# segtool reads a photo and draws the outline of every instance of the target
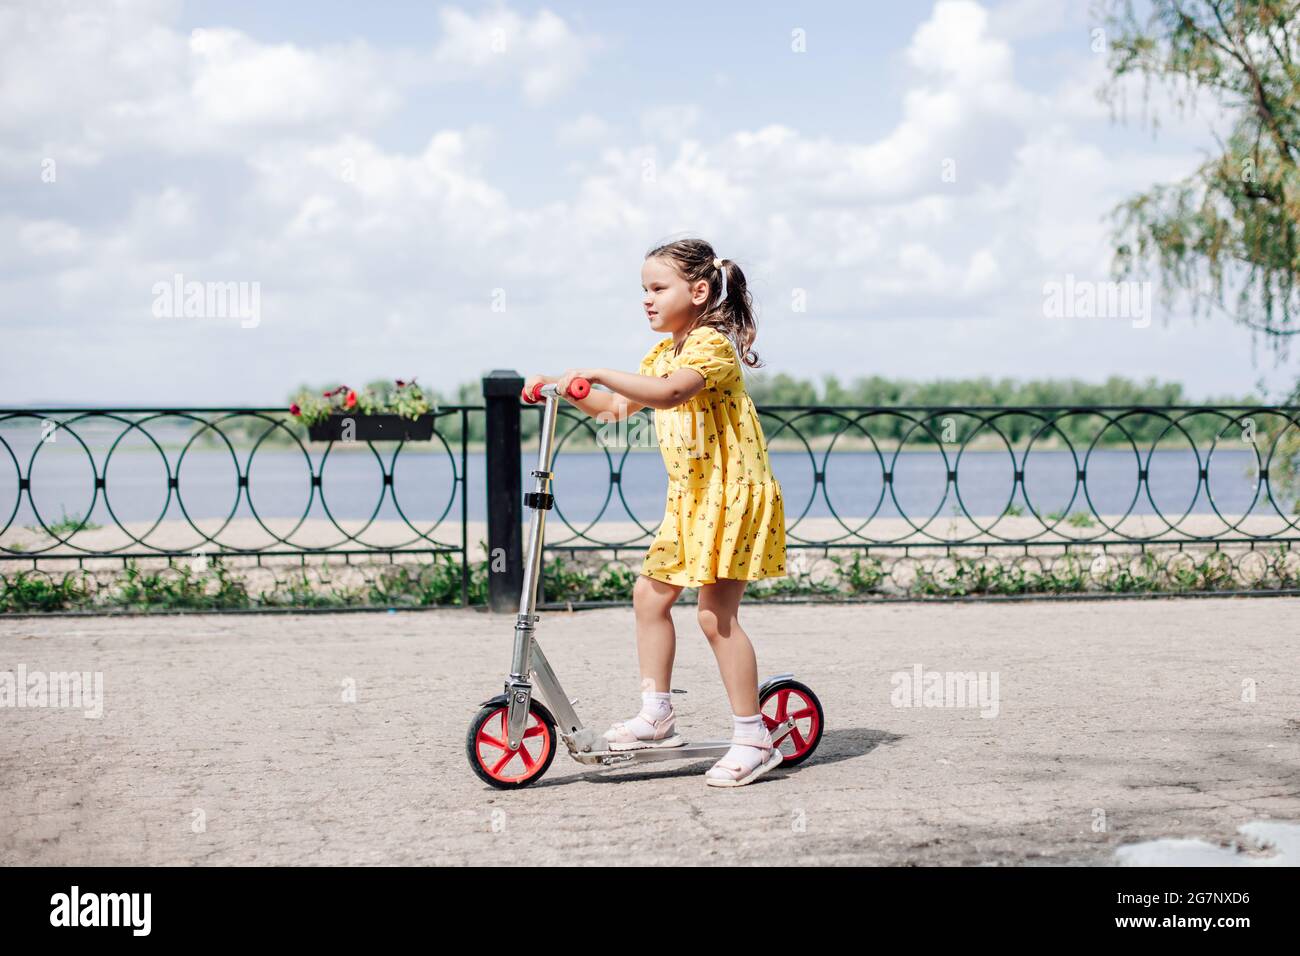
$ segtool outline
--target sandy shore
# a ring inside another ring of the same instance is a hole
[[[562,753],[536,786],[505,794],[485,786],[467,767],[463,737],[480,701],[500,691],[512,637],[510,616],[458,610],[385,614],[188,616],[144,619],[0,619],[0,668],[103,673],[103,717],[50,708],[0,708],[0,864],[466,864],[506,858],[518,863],[748,864],[1112,864],[1120,847],[1166,836],[1228,844],[1250,820],[1300,821],[1300,675],[1294,665],[1300,598],[1214,599],[1119,602],[1040,602],[1012,605],[762,606],[741,613],[765,674],[792,670],[821,696],[828,725],[821,747],[809,762],[738,790],[707,789],[702,776],[711,760],[592,772]],[[632,712],[637,692],[631,611],[542,612],[538,636],[583,718],[598,727]],[[678,606],[676,686],[691,692],[676,700],[687,737],[717,738],[729,730],[729,706],[691,608]],[[893,675],[917,668],[997,674],[997,708],[895,706]]]

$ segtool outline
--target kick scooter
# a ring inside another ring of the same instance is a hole
[[[607,767],[644,762],[723,756],[730,748],[730,741],[710,741],[665,748],[611,751],[601,731],[584,728],[573,707],[577,700],[568,698],[536,639],[536,599],[541,573],[545,518],[555,501],[551,492],[553,445],[560,397],[555,384],[539,384],[522,400],[533,405],[545,398],[534,487],[524,498],[532,513],[519,612],[516,619],[512,667],[501,694],[484,701],[469,727],[466,742],[469,765],[482,780],[497,789],[514,789],[530,785],[547,773],[561,739],[572,758],[583,765]],[[823,709],[816,695],[789,672],[769,677],[759,685],[760,713],[784,759],[778,768],[792,767],[806,760],[820,743],[824,722]],[[579,400],[590,394],[590,382],[576,377],[569,386],[568,396]],[[546,705],[533,697],[534,683],[545,699]]]

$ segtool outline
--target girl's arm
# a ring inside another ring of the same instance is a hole
[[[592,417],[604,420],[623,420],[643,406],[628,403],[622,397],[612,392],[599,390],[593,388],[584,399],[566,399]]]
[[[593,415],[605,411],[624,417],[642,408],[668,409],[684,403],[704,388],[706,384],[704,376],[694,369],[678,369],[665,378],[609,369],[570,369],[556,380],[562,395],[566,389],[570,380],[577,377],[583,377],[594,383],[605,385],[617,394],[608,396],[608,405],[599,400],[595,411],[590,411],[585,407],[597,394],[594,390],[583,400],[570,400]]]
[[[580,400],[565,396],[566,400],[594,418],[621,421],[645,406],[639,403],[629,401],[621,395],[607,391],[593,388],[586,397]],[[555,384],[561,381],[561,377],[538,374],[526,378],[525,391],[529,390],[535,383]],[[585,375],[591,382],[596,380]]]

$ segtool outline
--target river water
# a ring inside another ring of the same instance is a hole
[[[1012,493],[1014,466],[1006,451],[966,452],[959,461],[930,450],[885,455],[885,468],[893,464],[893,491],[884,483],[882,461],[871,452],[835,451],[826,466],[824,495],[814,482],[814,460],[805,452],[771,451],[770,456],[785,499],[787,520],[807,516],[878,517],[947,515],[963,505],[971,515],[1000,515]],[[1207,455],[1187,450],[1159,450],[1151,454],[1147,487],[1138,482],[1139,461],[1131,450],[1095,450],[1087,466],[1087,484],[1076,486],[1076,460],[1069,451],[1034,451],[1024,467],[1024,490],[1040,514],[1094,510],[1102,514],[1211,513],[1211,498],[1224,514],[1244,514],[1256,495],[1253,451],[1220,448],[1209,462],[1208,487],[1198,479]],[[110,525],[109,502],[118,521],[154,520],[166,506],[166,517],[181,517],[180,500],[193,519],[251,515],[249,500],[262,518],[298,517],[307,509],[312,493],[308,463],[300,451],[260,450],[252,461],[247,498],[239,496],[236,467],[228,451],[191,450],[185,456],[169,503],[165,468],[156,450],[114,455],[90,520]],[[383,486],[381,459],[365,451],[328,454],[311,514],[321,516],[321,492],[335,519],[369,518],[377,505],[379,519],[399,518],[398,506],[409,519],[427,522],[446,512],[449,519],[459,519],[461,507],[454,479],[460,458],[408,444],[395,459],[393,488]],[[594,520],[609,496],[604,520],[627,520],[629,511],[644,522],[656,522],[663,511],[667,480],[657,451],[628,454],[617,485],[610,484],[611,459],[599,451],[563,451],[556,460],[554,489],[562,514],[574,523]],[[32,467],[32,495],[47,524],[66,514],[84,516],[94,493],[93,473],[84,454],[67,445],[40,453]],[[485,519],[484,454],[468,455],[468,518]],[[7,454],[0,457],[0,523],[10,516],[18,490],[17,476]],[[23,494],[13,525],[35,523],[32,510]],[[521,468],[527,488],[537,455],[523,454]],[[375,444],[385,464],[396,446]],[[949,487],[947,471],[956,464],[959,483]],[[1265,499],[1255,504],[1254,513],[1273,513]],[[1013,504],[1029,513],[1018,489]],[[18,455],[26,473],[28,456]],[[168,452],[174,467],[179,454]],[[240,451],[240,468],[248,458]]]

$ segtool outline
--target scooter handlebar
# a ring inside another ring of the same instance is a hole
[[[567,397],[578,399],[585,398],[590,393],[591,387],[590,382],[583,378],[573,378],[569,385]],[[534,387],[531,397],[525,388],[521,393],[521,400],[528,404],[536,404],[542,400],[541,393],[544,388],[555,388],[555,385],[550,385],[538,382]]]

